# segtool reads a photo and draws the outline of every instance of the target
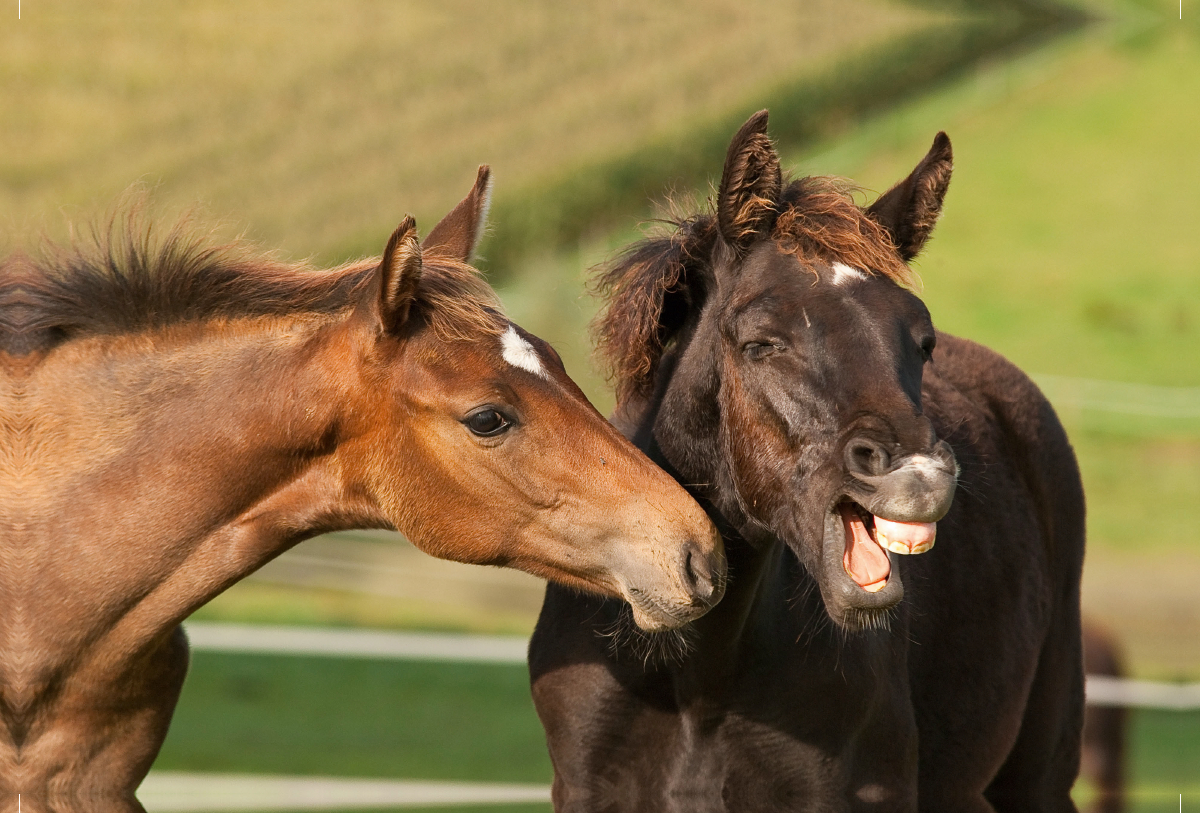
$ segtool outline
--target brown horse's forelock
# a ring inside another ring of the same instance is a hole
[[[417,309],[423,314],[438,337],[445,341],[469,341],[481,335],[495,336],[504,333],[509,323],[503,313],[502,306],[494,291],[484,280],[477,269],[468,264],[443,258],[434,254],[426,254],[423,260],[422,274],[417,293]]]
[[[245,317],[345,313],[367,295],[378,259],[363,260],[328,269],[279,262],[241,242],[212,245],[182,222],[160,239],[132,216],[122,227],[93,233],[90,240],[66,246],[44,245],[35,256],[15,255],[0,263],[0,350],[17,355],[44,349],[71,339],[96,335],[137,333],[183,323]],[[443,340],[468,339],[482,334],[499,334],[505,326],[497,298],[473,267],[431,254],[424,260],[415,309]]]
[[[666,221],[670,231],[641,240],[624,250],[614,261],[599,268],[592,289],[607,301],[592,327],[596,346],[615,386],[619,402],[627,396],[646,396],[650,391],[658,364],[674,332],[682,325],[683,315],[671,312],[671,294],[686,294],[688,270],[709,261],[718,234],[716,214],[709,213]],[[769,236],[785,251],[792,253],[815,274],[813,262],[841,262],[874,275],[884,276],[905,287],[913,286],[913,273],[900,257],[890,235],[854,202],[856,187],[840,178],[814,176],[791,181],[784,189]]]

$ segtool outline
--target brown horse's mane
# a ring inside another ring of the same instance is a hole
[[[686,318],[694,297],[703,296],[705,270],[719,241],[718,220],[711,210],[691,216],[662,220],[666,230],[634,243],[609,263],[599,267],[593,282],[593,290],[608,301],[593,325],[594,339],[621,401],[628,395],[648,395],[662,353]],[[906,286],[913,285],[913,274],[901,258],[888,232],[853,201],[857,188],[842,178],[815,176],[790,181],[783,190],[769,235],[783,250],[795,254],[814,275],[813,262],[840,262]]]
[[[367,295],[379,259],[365,259],[322,270],[305,263],[282,263],[242,242],[211,244],[184,219],[161,237],[134,214],[118,224],[114,218],[106,231],[94,230],[89,239],[62,246],[47,243],[34,256],[19,254],[0,261],[0,351],[19,356],[87,336],[139,333],[183,323],[244,317],[345,313]],[[501,332],[500,307],[494,293],[472,266],[426,251],[415,306],[441,338],[450,340]]]

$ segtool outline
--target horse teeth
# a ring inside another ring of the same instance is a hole
[[[887,540],[885,536],[879,543],[888,550],[895,553],[905,555],[913,555],[923,553],[931,549],[935,545],[933,541],[919,543],[910,549],[905,543]]]
[[[889,539],[886,533],[877,521],[875,529],[875,539],[879,545],[889,551],[903,555],[913,555],[923,553],[932,548],[935,541],[935,536],[926,540],[918,541],[910,547],[909,543],[897,540]]]

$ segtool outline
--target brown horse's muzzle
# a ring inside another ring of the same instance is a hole
[[[608,590],[624,599],[631,606],[636,624],[646,631],[656,631],[677,628],[703,615],[720,600],[724,592],[726,565],[723,541],[706,513],[684,490],[664,474],[665,493],[640,492],[617,497],[598,518],[604,523],[592,550],[601,551]]]
[[[635,622],[643,630],[656,631],[676,628],[692,621],[708,612],[723,597],[726,577],[726,563],[722,541],[713,527],[698,527],[695,536],[678,545],[664,545],[664,553],[675,560],[664,567],[649,565],[639,567],[639,561],[628,558],[617,567],[619,591],[632,608]]]

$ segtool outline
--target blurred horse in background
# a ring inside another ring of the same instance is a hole
[[[1081,777],[1090,782],[1096,794],[1088,809],[1089,813],[1125,813],[1125,784],[1128,711],[1123,705],[1089,705],[1085,712],[1082,742]],[[1083,648],[1085,673],[1090,675],[1118,678],[1126,676],[1120,645],[1112,633],[1093,622],[1085,619],[1083,627]]]
[[[629,601],[638,624],[649,630],[673,628],[694,619],[720,599],[725,566],[720,537],[695,501],[598,414],[566,374],[554,350],[505,319],[492,292],[468,264],[484,227],[490,173],[482,166],[472,192],[419,243],[414,221],[406,217],[379,258],[322,271],[280,264],[237,247],[211,248],[180,226],[159,246],[136,221],[98,237],[90,248],[45,249],[38,257],[8,257],[0,282],[0,808],[31,811],[141,810],[134,794],[162,744],[185,676],[189,651],[180,624],[193,610],[293,545],[319,533],[352,528],[396,529],[434,556],[466,562],[516,567],[579,589]]]

